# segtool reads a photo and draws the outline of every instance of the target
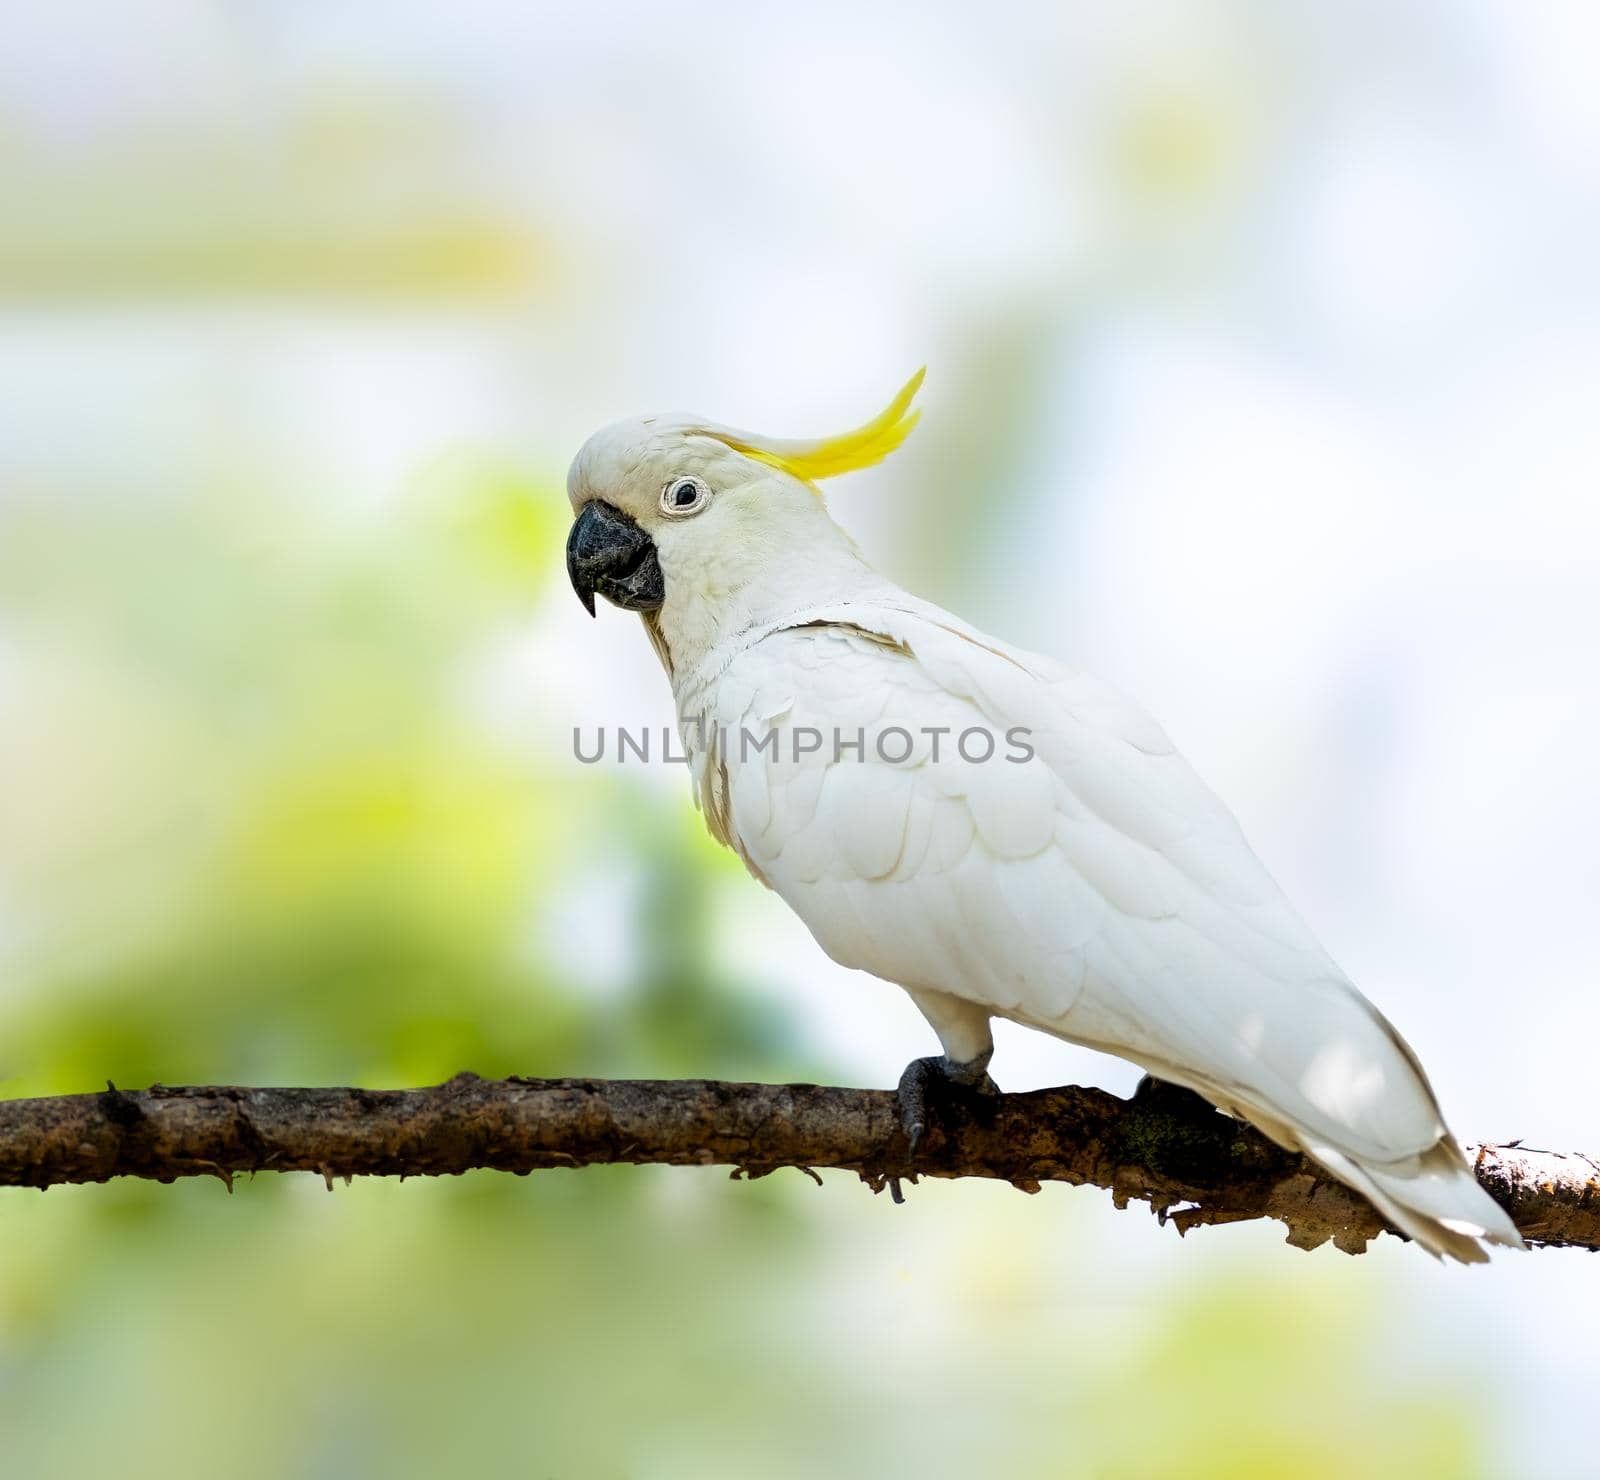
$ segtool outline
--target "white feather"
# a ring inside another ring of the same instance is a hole
[[[1317,1159],[1431,1251],[1467,1260],[1483,1257],[1478,1239],[1517,1244],[1516,1230],[1470,1176],[1411,1052],[1329,958],[1256,859],[1232,816],[1176,753],[1160,727],[1111,687],[975,633],[949,615],[897,592],[894,598],[809,611],[795,625],[778,624],[713,667],[712,708],[738,725],[765,695],[758,728],[777,730],[777,754],[728,755],[734,840],[837,960],[914,989],[948,994],[1068,1039],[1107,1049],[1202,1090]],[[962,759],[954,738],[975,727],[997,735],[1002,751],[981,765]],[[894,765],[880,758],[875,739],[890,725],[914,732],[912,755]],[[1036,754],[1026,765],[1004,759],[1004,736],[1022,726]],[[822,747],[795,754],[796,730],[823,734]],[[862,730],[868,743],[836,754],[833,739]],[[692,681],[680,687],[680,705],[705,697]],[[944,729],[936,757],[924,732]]]

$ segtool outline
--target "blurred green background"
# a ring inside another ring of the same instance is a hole
[[[1593,643],[1600,616],[1595,432],[1600,48],[1575,9],[1212,5],[932,7],[901,17],[821,9],[144,3],[12,10],[0,26],[0,1094],[191,1082],[412,1085],[475,1072],[888,1082],[929,1040],[898,992],[840,971],[701,829],[680,767],[577,763],[572,728],[669,723],[668,690],[631,618],[586,619],[564,584],[565,460],[606,419],[680,404],[786,435],[852,425],[924,359],[932,365],[924,426],[897,460],[833,493],[835,511],[892,575],[1016,641],[1101,669],[1145,697],[1226,796],[1331,947],[1417,1043],[1464,1137],[1596,1144],[1581,1029],[1595,1018]],[[844,1176],[732,1182],[722,1170],[597,1169],[326,1189],[315,1177],[0,1194],[0,1465],[19,1475],[433,1476],[483,1464],[544,1476],[1583,1476],[1593,1472],[1585,1407],[1600,1356],[1600,1264],[1548,1252],[1463,1274],[1387,1239],[1362,1260],[1285,1249],[1273,1226],[1202,1230],[1185,1241],[1096,1193],[923,1183],[899,1209]],[[1007,1088],[1077,1078],[1128,1088],[1127,1066],[1005,1031],[995,1071]]]

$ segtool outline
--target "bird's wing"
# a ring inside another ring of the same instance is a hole
[[[833,958],[909,987],[947,991],[1019,1021],[1119,1054],[1242,1110],[1295,1144],[1327,1146],[1354,1158],[1390,1162],[1424,1152],[1446,1134],[1435,1101],[1410,1050],[1325,953],[1252,852],[1235,820],[1175,750],[1159,726],[1108,684],[986,638],[940,610],[906,597],[903,605],[847,605],[810,614],[808,624],[775,632],[737,656],[716,686],[713,720],[724,733],[702,773],[702,803],[755,870],[789,902]],[[992,760],[965,759],[954,742],[976,726],[1001,738]],[[912,756],[900,765],[885,761],[874,740],[896,725],[912,733]],[[1009,760],[1005,733],[1021,728],[1036,756],[1025,764]],[[750,741],[775,734],[772,755]],[[937,760],[929,729],[944,729]]]

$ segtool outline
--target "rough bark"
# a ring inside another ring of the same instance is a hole
[[[850,1170],[876,1190],[921,1176],[994,1178],[1032,1193],[1048,1180],[1107,1188],[1119,1207],[1140,1199],[1179,1229],[1269,1216],[1286,1224],[1290,1243],[1308,1248],[1329,1241],[1354,1254],[1387,1226],[1368,1204],[1310,1164],[1184,1092],[1161,1086],[1125,1101],[1100,1090],[1068,1087],[943,1106],[910,1169],[893,1093],[858,1089],[697,1081],[483,1080],[465,1073],[438,1087],[410,1090],[170,1087],[0,1102],[0,1185],[41,1187],[129,1176],[166,1180],[212,1174],[230,1184],[237,1173],[311,1171],[325,1177],[443,1175],[484,1168],[518,1173],[605,1163],[733,1166],[735,1176],[761,1176],[783,1167]],[[1600,1249],[1600,1164],[1588,1157],[1530,1150],[1515,1144],[1467,1147],[1480,1181],[1532,1243]]]

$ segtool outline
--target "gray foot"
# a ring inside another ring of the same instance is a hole
[[[1146,1074],[1138,1082],[1131,1097],[1133,1101],[1163,1103],[1178,1109],[1188,1109],[1198,1114],[1214,1114],[1217,1108],[1203,1096],[1187,1088]]]
[[[970,1107],[974,1102],[992,1099],[1001,1093],[986,1071],[993,1050],[964,1063],[954,1063],[944,1055],[913,1060],[902,1074],[897,1091],[902,1126],[910,1144],[910,1157],[915,1159],[932,1112],[936,1112],[940,1104],[958,1100]]]

